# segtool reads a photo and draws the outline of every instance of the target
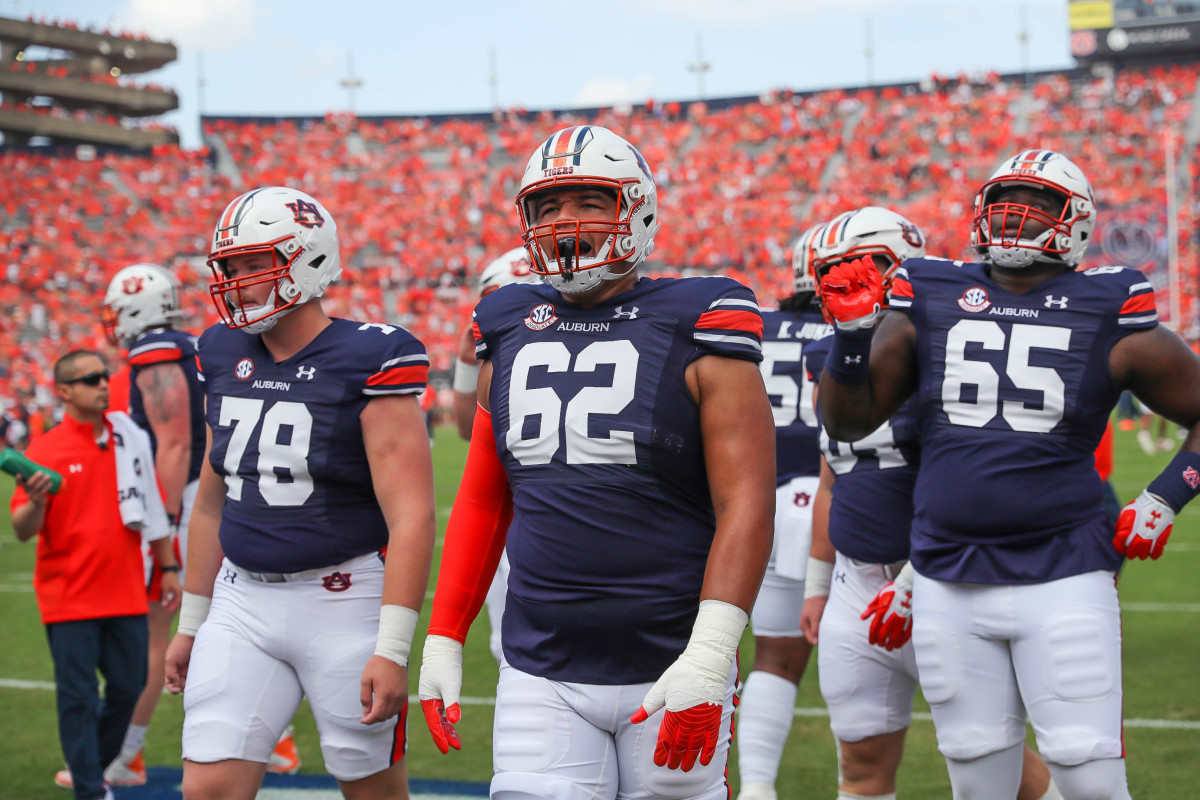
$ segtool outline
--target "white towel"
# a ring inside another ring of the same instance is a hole
[[[123,522],[128,527],[141,533],[143,541],[150,542],[170,535],[169,521],[158,487],[151,441],[148,434],[143,430],[124,412],[112,411],[105,415],[112,427],[115,450],[119,505]]]

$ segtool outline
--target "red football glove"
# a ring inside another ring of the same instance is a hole
[[[661,725],[653,759],[657,766],[690,771],[698,759],[703,766],[711,764],[719,740],[723,705],[704,704],[676,712],[667,710]],[[640,708],[630,720],[635,724],[643,721],[649,716],[644,708]]]
[[[1144,491],[1124,508],[1119,515],[1113,545],[1117,552],[1128,558],[1145,559],[1159,559],[1166,545],[1172,529],[1175,512],[1154,494]]]
[[[882,587],[860,618],[866,620],[872,617],[869,628],[869,643],[891,651],[902,647],[911,639],[912,627],[912,601],[913,569],[907,563],[894,580]]]
[[[722,713],[728,679],[736,655],[738,643],[748,621],[746,612],[732,604],[710,599],[701,602],[688,645],[679,657],[650,689],[630,721],[639,725],[664,706],[666,710],[660,727],[653,761],[657,766],[690,771],[698,760],[705,767],[713,760],[720,739]]]
[[[884,304],[885,296],[881,274],[870,256],[864,256],[855,260],[836,265],[820,281],[820,295],[823,308],[840,330],[854,330],[873,327]]]
[[[447,754],[450,748],[461,750],[461,741],[454,727],[461,718],[461,709],[459,703],[462,679],[462,644],[448,637],[428,635],[423,649],[418,691],[423,714],[435,744],[441,753]]]

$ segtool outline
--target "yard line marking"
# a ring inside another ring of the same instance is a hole
[[[1138,728],[1200,731],[1200,721],[1148,719],[1125,719],[1124,726],[1128,728]],[[7,679],[0,679],[0,688],[53,690],[55,686],[53,682]],[[794,717],[828,718],[828,710],[824,708],[812,707],[799,707],[794,710]],[[490,707],[495,705],[495,697],[464,696],[459,699],[460,705]],[[927,712],[913,712],[912,719],[922,721],[932,721],[932,716]],[[419,701],[418,695],[414,694],[408,698],[413,701]]]
[[[1121,611],[1146,612],[1189,612],[1193,613],[1200,612],[1200,603],[1161,603],[1144,602],[1140,603],[1125,603],[1121,604]]]

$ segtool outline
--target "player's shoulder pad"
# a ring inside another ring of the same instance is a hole
[[[183,361],[195,355],[196,350],[191,337],[183,332],[167,328],[148,330],[139,335],[130,347],[128,357],[130,365],[134,367],[143,367],[158,363]]]
[[[690,312],[694,315],[692,340],[700,349],[716,355],[760,361],[762,357],[763,322],[761,312],[753,291],[737,281],[721,276],[678,279],[675,283],[674,292],[682,295]]]
[[[339,335],[367,374],[362,391],[363,395],[374,396],[396,394],[418,394],[424,390],[428,380],[429,360],[424,345],[404,327],[392,324],[346,320],[334,320],[339,326]]]
[[[1089,290],[1101,292],[1106,299],[1111,299],[1118,307],[1118,324],[1125,329],[1139,329],[1153,327],[1158,324],[1154,287],[1140,270],[1116,265],[1106,265],[1079,271]]]

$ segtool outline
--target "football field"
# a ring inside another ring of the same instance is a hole
[[[1158,562],[1130,562],[1120,580],[1124,638],[1125,737],[1131,793],[1138,800],[1196,797],[1200,780],[1200,530],[1200,502],[1181,514],[1164,555]],[[57,737],[51,664],[31,585],[35,545],[16,543],[6,512],[0,518],[0,666],[0,800],[68,800],[72,795],[54,786],[52,776],[64,765]],[[486,613],[480,616],[465,647],[463,721],[458,725],[464,749],[444,757],[433,747],[414,699],[410,721],[409,773],[420,796],[477,793],[491,776],[491,729],[496,667],[489,653]],[[780,797],[833,797],[836,793],[835,752],[817,685],[815,657],[800,687],[795,720],[780,773]],[[949,784],[924,704],[918,701],[918,715],[910,729],[898,789],[899,797],[922,798],[950,797]],[[1117,432],[1115,484],[1123,503],[1135,496],[1169,461],[1171,453],[1144,456],[1131,432]],[[442,427],[433,449],[440,529],[445,527],[467,449],[449,427]],[[178,769],[181,698],[164,695],[147,739],[146,761],[149,766]],[[324,774],[312,719],[305,706],[296,719],[296,736],[307,776]],[[298,781],[295,789],[270,789],[261,796],[281,798],[330,797],[327,781]],[[743,677],[753,661],[753,641],[747,632],[741,653]],[[13,484],[7,475],[0,475],[0,495],[7,503]],[[166,796],[128,789],[116,795],[127,798]],[[736,751],[730,762],[730,778],[737,792]],[[422,634],[414,644],[413,663],[419,665]],[[429,608],[427,601],[419,630],[423,631]],[[410,677],[413,692],[417,685],[415,667]]]

